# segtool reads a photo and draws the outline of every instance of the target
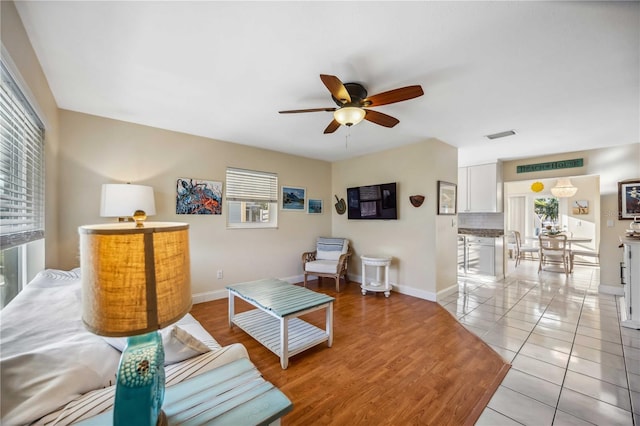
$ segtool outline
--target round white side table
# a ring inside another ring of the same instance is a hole
[[[366,295],[366,291],[379,292],[384,292],[385,296],[389,297],[391,289],[391,286],[389,282],[389,268],[392,258],[392,257],[383,256],[361,255],[362,267],[362,279],[361,290],[363,295]],[[367,280],[366,271],[366,266],[371,266],[376,267],[376,276],[375,280]],[[384,283],[382,280],[383,268],[384,270]]]

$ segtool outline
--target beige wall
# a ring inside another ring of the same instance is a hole
[[[332,235],[350,238],[355,251],[354,261],[350,264],[349,274],[352,280],[361,281],[361,266],[359,256],[363,254],[392,256],[393,260],[390,269],[390,280],[400,292],[436,301],[437,293],[456,284],[456,267],[457,251],[455,216],[436,216],[437,180],[455,182],[457,178],[457,149],[437,140],[431,139],[424,142],[347,160],[332,163],[332,193],[346,199],[346,188],[364,185],[397,182],[398,198],[398,220],[347,220],[347,214],[339,215],[332,209]],[[421,207],[415,208],[409,203],[409,195],[423,194],[427,198]]]
[[[9,65],[12,72],[31,103],[45,125],[46,197],[45,235],[44,256],[32,247],[29,256],[31,260],[37,259],[32,269],[28,274],[29,276],[45,267],[55,267],[58,261],[58,253],[56,245],[58,225],[57,206],[57,160],[59,139],[58,134],[58,108],[37,58],[31,45],[13,2],[3,0],[0,4],[0,39],[2,43],[2,57]]]
[[[618,237],[623,235],[629,224],[629,220],[618,220],[618,205],[617,182],[629,179],[640,178],[640,143],[635,143],[601,149],[574,152],[550,156],[544,156],[514,161],[503,162],[503,176],[505,182],[516,181],[526,179],[536,179],[566,176],[599,175],[600,181],[600,221],[599,225],[600,233],[600,245],[599,249],[601,266],[600,279],[602,285],[611,286],[618,286],[620,281],[619,276],[619,263],[621,259],[621,253],[618,249],[619,242]],[[521,165],[571,159],[584,158],[584,167],[541,172],[516,174],[516,166]]]
[[[301,253],[314,247],[316,237],[331,234],[331,163],[223,142],[69,111],[61,110],[60,115],[59,196],[60,216],[59,243],[60,259],[58,266],[65,269],[78,266],[78,225],[107,222],[111,219],[99,217],[100,193],[102,183],[132,183],[148,185],[154,187],[157,215],[150,220],[187,222],[190,226],[190,243],[193,293],[208,298],[226,296],[225,285],[268,277],[298,280],[302,274]],[[226,205],[221,215],[175,215],[176,179],[181,178],[194,178],[224,182],[227,166],[278,173],[280,185],[306,187],[308,196],[325,200],[326,211],[319,215],[279,211],[279,229],[226,229]],[[215,272],[221,268],[225,278],[217,280]]]

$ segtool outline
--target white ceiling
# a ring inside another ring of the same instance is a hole
[[[435,137],[459,148],[461,165],[640,142],[640,3],[634,2],[210,2],[169,2],[17,1],[17,8],[60,108],[315,158],[335,161]],[[329,112],[280,115],[279,110],[336,106],[318,76],[322,73],[336,75],[344,82],[356,81],[364,84],[370,95],[408,85],[421,84],[425,96],[376,109],[401,120],[392,130],[367,122],[326,135],[322,133],[333,117]],[[489,142],[484,135],[514,129],[518,135]]]

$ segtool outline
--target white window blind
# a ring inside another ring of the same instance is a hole
[[[228,168],[226,174],[226,197],[227,201],[264,202],[273,203],[277,203],[278,199],[278,180],[277,175],[272,173],[230,168]]]
[[[1,72],[0,101],[0,246],[2,250],[30,242],[44,237],[44,127],[9,73],[4,63],[0,62]]]

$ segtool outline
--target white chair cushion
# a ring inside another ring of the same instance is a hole
[[[329,238],[321,237],[317,239],[316,250],[316,260],[338,260],[341,255],[347,253],[348,249],[348,240],[343,238]]]
[[[318,260],[305,263],[305,272],[329,273],[333,273],[333,274],[337,273],[337,269],[338,263],[336,260]]]

